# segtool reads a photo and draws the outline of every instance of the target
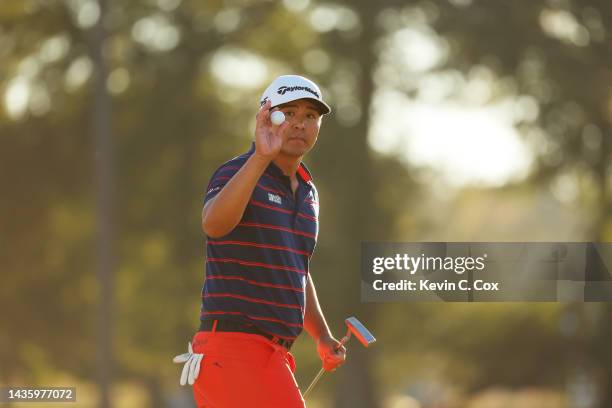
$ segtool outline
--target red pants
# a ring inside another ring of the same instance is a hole
[[[194,353],[204,353],[198,378],[193,386],[194,398],[199,408],[242,408],[246,407],[287,408],[304,408],[305,404],[294,377],[295,363],[292,355],[283,347],[275,344],[260,335],[234,332],[197,332],[192,340]]]

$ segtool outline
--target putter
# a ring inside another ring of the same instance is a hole
[[[347,329],[346,335],[342,338],[338,347],[339,348],[346,344],[351,339],[351,334],[355,336],[364,347],[368,347],[377,341],[375,338],[367,328],[355,317],[350,317],[345,320],[345,322]],[[325,372],[324,368],[323,367],[312,381],[304,393],[303,398],[305,399],[310,392]]]

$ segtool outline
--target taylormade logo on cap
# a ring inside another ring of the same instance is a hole
[[[277,91],[280,95],[284,95],[285,93],[289,91],[289,92],[299,90],[303,90],[311,93],[317,97],[317,99],[321,99],[318,93],[311,89],[307,87],[297,86],[291,87],[281,86]]]
[[[263,93],[260,104],[263,105],[269,100],[271,101],[271,108],[292,101],[300,99],[308,99],[314,101],[322,114],[328,114],[331,110],[329,107],[322,99],[321,92],[318,86],[312,81],[304,77],[297,75],[283,75],[274,80]]]

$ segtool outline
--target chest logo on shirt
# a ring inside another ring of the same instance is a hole
[[[277,204],[282,205],[282,200],[280,196],[272,193],[268,193],[268,199],[269,201]]]

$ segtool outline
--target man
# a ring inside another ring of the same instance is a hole
[[[344,362],[346,350],[332,335],[318,303],[315,286],[308,267],[318,233],[318,196],[309,171],[302,162],[303,157],[315,146],[323,116],[331,111],[323,100],[319,87],[308,79],[293,74],[276,78],[262,95],[260,110],[256,116],[255,141],[248,152],[225,163],[214,173],[208,186],[202,216],[202,227],[207,237],[206,277],[202,293],[201,326],[193,341],[193,354],[187,354],[182,383],[188,373],[190,384],[197,377],[193,387],[198,407],[304,407],[304,402],[294,377],[295,365],[289,349],[304,327],[316,343],[318,353],[326,370],[333,370]],[[283,111],[286,120],[278,126],[271,124],[270,115],[275,110]]]

